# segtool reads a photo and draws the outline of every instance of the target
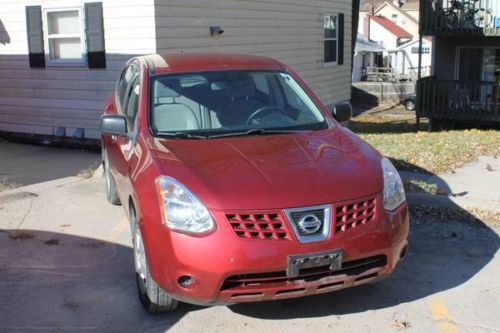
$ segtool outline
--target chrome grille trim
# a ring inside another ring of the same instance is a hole
[[[297,239],[302,243],[307,243],[323,241],[327,239],[329,235],[331,226],[331,205],[320,205],[318,206],[314,206],[295,208],[284,209],[284,211],[289,223],[292,228]],[[305,234],[299,230],[298,224],[298,216],[303,216],[308,213],[311,214],[315,214],[319,210],[323,210],[323,219],[321,227],[319,231],[310,235]]]

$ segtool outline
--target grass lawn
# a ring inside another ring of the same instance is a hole
[[[411,113],[398,115],[388,115],[364,113],[354,118],[351,122],[351,129],[386,156],[390,158],[399,170],[424,172],[440,174],[453,170],[473,160],[479,155],[500,155],[500,131],[490,130],[479,130],[475,129],[432,132],[427,131],[427,124],[422,123],[416,132],[415,116]]]

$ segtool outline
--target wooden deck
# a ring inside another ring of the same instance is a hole
[[[500,123],[500,82],[468,82],[452,80],[438,80],[429,76],[418,81],[417,88],[417,116],[433,119],[442,119],[479,122]]]
[[[432,2],[424,1],[420,1],[420,34],[430,36],[500,36],[500,25],[498,22],[499,13],[495,13],[492,2],[486,2],[486,7],[484,7],[484,3],[480,1],[464,0],[448,0],[447,2],[437,1]]]

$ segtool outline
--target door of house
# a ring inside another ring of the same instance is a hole
[[[483,60],[483,48],[460,48],[459,51],[458,74],[458,80],[463,81],[481,81],[482,77],[481,76]]]
[[[469,97],[468,98],[471,103],[476,103],[480,101],[481,97],[481,88],[479,82],[482,81],[483,53],[483,48],[459,48],[458,61],[457,79],[464,83],[457,89],[462,94]]]
[[[458,80],[461,81],[461,89],[466,90],[468,94],[471,103],[480,103],[483,109],[491,109],[495,103],[498,87],[498,78],[500,70],[500,48],[463,47],[458,49],[458,64],[456,74]]]

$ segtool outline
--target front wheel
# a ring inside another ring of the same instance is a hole
[[[178,301],[174,299],[162,290],[154,280],[151,275],[147,262],[144,249],[144,245],[140,229],[136,220],[136,215],[132,208],[130,215],[132,224],[132,230],[134,253],[134,257],[137,285],[139,298],[146,311],[153,314],[174,311],[178,305]]]

